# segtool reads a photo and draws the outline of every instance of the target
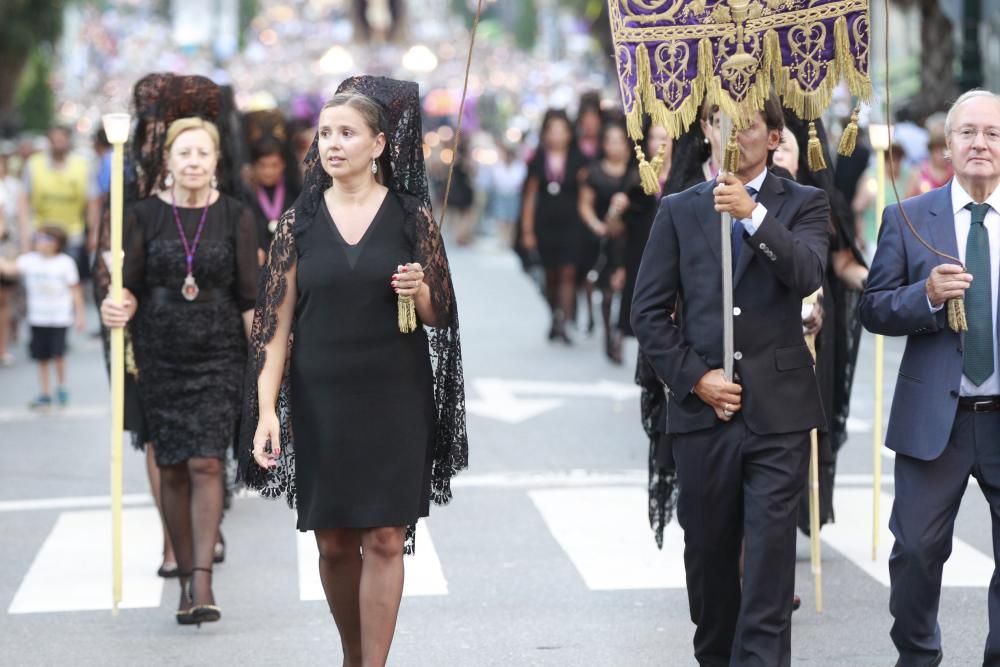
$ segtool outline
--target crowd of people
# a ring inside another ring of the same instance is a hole
[[[126,177],[124,299],[108,298],[110,147],[102,132],[94,133],[91,164],[72,151],[72,129],[53,126],[43,144],[7,144],[0,153],[0,364],[10,365],[22,293],[40,387],[32,408],[67,405],[67,330],[85,331],[83,282],[91,281],[106,344],[108,329],[125,328],[127,337],[126,427],[146,456],[150,485],[165,529],[159,575],[181,581],[176,620],[184,626],[215,622],[223,615],[212,591],[213,567],[226,559],[221,524],[233,483],[225,462],[236,460],[239,482],[297,505],[299,530],[315,532],[322,583],[349,663],[385,663],[402,592],[402,554],[413,548],[414,526],[434,502],[450,500],[450,478],[468,464],[457,307],[443,240],[432,215],[445,197],[440,165],[454,165],[447,204],[456,217],[450,240],[462,246],[487,233],[510,245],[529,271],[540,270],[551,344],[566,345],[603,327],[603,354],[616,366],[634,362],[649,453],[649,518],[658,544],[675,510],[686,534],[685,560],[699,662],[767,655],[766,664],[788,664],[794,592],[794,532],[808,529],[805,433],[819,431],[820,524],[832,522],[837,453],[844,444],[861,324],[889,336],[944,332],[944,301],[977,293],[964,345],[994,344],[957,376],[940,380],[961,411],[996,413],[995,334],[976,314],[996,301],[995,291],[976,293],[969,273],[1000,264],[977,254],[988,247],[974,222],[996,227],[995,182],[975,172],[998,150],[996,99],[983,92],[899,135],[886,153],[887,201],[905,209],[911,196],[933,207],[951,184],[955,217],[973,215],[964,266],[918,266],[921,280],[910,285],[910,240],[882,239],[869,274],[875,232],[872,151],[862,137],[854,156],[835,160],[822,121],[815,128],[828,168],[811,164],[807,147],[814,128],[772,99],[739,138],[740,170],[722,174],[721,113],[707,102],[685,134],[672,140],[663,128],[647,123],[640,146],[632,145],[621,109],[595,91],[581,96],[572,117],[564,108],[546,109],[533,147],[498,136],[495,159],[481,161],[437,132],[433,147],[421,127],[422,105],[416,84],[369,76],[348,78],[308,122],[295,122],[275,109],[239,114],[232,90],[199,76],[151,74],[135,83]],[[934,622],[942,559],[926,572],[924,546],[905,539],[926,520],[903,508],[893,511],[895,638],[901,654],[937,660],[941,646],[920,639]],[[736,377],[722,376],[718,234],[695,232],[722,211],[732,216]],[[889,442],[897,451],[897,486],[927,477],[942,448],[906,430],[894,409]],[[956,460],[949,489],[961,488],[965,467],[983,477],[974,447]],[[963,417],[943,440],[967,449],[977,425]],[[929,592],[914,612],[901,588],[912,583]],[[940,368],[922,347],[914,374]],[[634,361],[623,356],[625,336],[636,336],[640,352]],[[933,500],[954,522],[955,493]],[[931,403],[913,375],[908,399]],[[816,303],[804,314],[801,299],[815,293]],[[395,406],[390,419],[378,409],[388,400]],[[814,358],[802,338],[815,339]]]

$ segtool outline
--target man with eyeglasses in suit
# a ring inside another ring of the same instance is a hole
[[[975,477],[992,511],[995,563],[1000,552],[1000,377],[997,354],[998,272],[1000,257],[1000,95],[978,89],[961,95],[948,112],[945,126],[947,148],[956,174],[948,184],[886,209],[866,289],[859,304],[862,324],[875,334],[908,337],[899,370],[885,445],[895,452],[895,496],[890,524],[895,540],[889,561],[891,587],[889,608],[895,620],[890,635],[898,651],[900,667],[937,666],[943,661],[940,627],[937,620],[943,567],[951,552],[954,524],[970,475]],[[983,665],[1000,666],[1000,576],[995,569],[988,593],[990,630],[986,642]],[[964,299],[968,331],[958,334],[948,326],[945,303],[952,299]],[[961,260],[961,265],[943,258],[927,249],[908,228],[903,212],[919,235],[941,252]]]

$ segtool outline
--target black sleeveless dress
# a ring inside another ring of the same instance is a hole
[[[323,203],[315,219],[297,239],[297,293],[290,377],[299,530],[409,526],[429,513],[434,413],[433,378],[427,338],[422,326],[409,335],[398,330],[397,298],[389,282],[398,265],[414,261],[414,249],[404,230],[404,211],[396,193],[389,192],[360,242],[349,246],[340,234]]]
[[[253,309],[257,278],[257,237],[251,212],[236,199],[223,194],[207,210],[205,227],[194,259],[194,276],[201,293],[194,302],[185,301],[180,292],[187,272],[185,255],[170,205],[154,196],[135,203],[129,211],[130,219],[124,228],[123,284],[137,297],[139,306],[131,328],[138,377],[138,389],[145,435],[154,445],[157,465],[175,465],[193,458],[224,458],[236,441],[242,402],[242,379],[247,357],[246,335],[240,313]],[[193,242],[203,208],[177,207],[186,238]]]

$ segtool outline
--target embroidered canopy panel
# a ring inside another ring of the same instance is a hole
[[[788,108],[805,120],[817,119],[829,105],[837,83],[845,79],[852,95],[869,100],[873,91],[869,74],[869,25],[868,0],[608,0],[617,69],[630,137],[641,140],[644,114],[666,129],[669,135],[677,138],[698,115],[703,98],[720,107],[739,128],[747,125],[762,107],[772,86]]]

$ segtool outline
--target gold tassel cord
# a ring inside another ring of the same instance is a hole
[[[417,320],[415,303],[412,297],[401,295],[397,297],[398,317],[398,326],[400,332],[406,334],[414,332],[417,327]]]
[[[814,121],[810,121],[808,131],[809,137],[807,151],[808,164],[810,171],[815,172],[823,170],[827,166],[824,159],[821,142],[820,143]]]
[[[665,144],[661,145],[653,159],[648,161],[645,156],[642,148],[640,144],[636,142],[635,149],[636,157],[639,163],[639,168],[640,182],[646,194],[654,194],[660,189],[659,176],[663,167],[665,159]]]
[[[964,299],[955,298],[947,301],[947,315],[949,326],[954,332],[958,333],[963,332],[968,330],[968,326],[965,313],[964,303]]]
[[[734,123],[729,137],[723,158],[723,171],[727,173],[732,174],[738,170],[740,157],[739,146],[737,140],[737,129]]]
[[[851,115],[850,120],[843,132],[838,148],[838,154],[842,156],[849,157],[853,155],[856,145],[859,130],[858,126],[860,111],[860,105],[856,106]]]

